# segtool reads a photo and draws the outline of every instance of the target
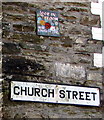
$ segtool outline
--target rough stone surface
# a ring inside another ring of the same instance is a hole
[[[26,102],[21,102],[11,101],[9,96],[10,92],[10,88],[9,83],[13,80],[45,82],[50,83],[61,83],[73,85],[90,86],[95,86],[101,88],[101,97],[102,95],[102,68],[94,67],[93,62],[93,55],[96,51],[96,53],[101,53],[103,44],[102,41],[93,40],[92,37],[91,27],[95,26],[96,27],[100,27],[100,17],[95,15],[91,14],[91,3],[89,2],[39,2],[34,3],[20,2],[2,2],[2,9],[3,21],[2,27],[3,31],[2,35],[3,39],[3,80],[4,78],[3,85],[3,118],[9,118],[18,119],[22,118],[26,119],[31,118],[43,118],[41,119],[49,118],[47,119],[54,118],[98,118],[98,119],[102,118],[102,106],[98,107],[77,106],[71,105],[49,104],[44,103]],[[35,17],[37,9],[46,9],[60,12],[59,13],[59,17],[60,31],[61,37],[54,37],[38,36],[36,33],[36,17]],[[102,97],[101,100],[102,103]]]
[[[76,65],[72,65],[68,63],[61,63],[57,62],[56,64],[55,62],[55,71],[56,69],[55,73],[56,71],[56,76],[66,77],[74,79],[78,79],[76,80],[81,79],[85,78],[85,69],[81,66]]]
[[[2,21],[1,23],[2,17],[2,4],[0,0],[0,120],[1,120],[2,116],[2,110],[3,100],[2,87]]]

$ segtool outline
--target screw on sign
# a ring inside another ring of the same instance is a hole
[[[45,27],[46,29],[50,29],[51,28],[51,24],[49,23],[45,23]]]

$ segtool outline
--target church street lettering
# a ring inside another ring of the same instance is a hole
[[[14,95],[23,95],[28,96],[43,97],[54,97],[55,91],[54,89],[39,88],[31,87],[33,88],[29,87],[23,87],[15,86],[14,89]],[[59,93],[58,94],[60,98],[65,98],[65,97],[69,99],[84,100],[88,100],[89,101],[90,100],[95,101],[95,98],[97,93],[91,92],[86,92],[82,91],[76,92],[78,91],[64,90],[59,90]]]
[[[11,98],[12,100],[29,101],[35,101],[43,102],[56,103],[69,104],[86,105],[99,106],[100,104],[99,90],[98,88],[84,87],[75,86],[63,85],[49,84],[41,83],[25,82],[20,82],[12,81],[11,84]]]

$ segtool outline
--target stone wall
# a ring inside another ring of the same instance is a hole
[[[52,2],[42,3],[38,2],[34,3],[18,2],[3,2],[2,5],[3,18],[2,25],[3,33],[2,37],[3,41],[3,79],[4,77],[3,86],[3,118],[10,118],[42,118],[42,119],[46,118],[50,119],[51,118],[102,118],[102,110],[101,112],[102,107],[91,107],[70,105],[50,104],[43,103],[23,102],[16,102],[10,101],[9,95],[10,93],[9,83],[13,80],[45,82],[46,83],[63,83],[73,85],[77,85],[99,87],[101,88],[101,96],[102,94],[102,68],[96,67],[94,65],[93,57],[94,53],[101,53],[102,51],[103,42],[96,40],[92,39],[92,34],[91,27],[101,27],[100,16],[91,14],[91,2],[55,2],[57,3]],[[40,36],[36,35],[36,19],[35,15],[37,9],[46,9],[60,12],[59,13],[59,17],[60,31],[61,37],[50,37]]]
[[[0,120],[2,117],[2,102],[3,104],[2,97],[3,97],[2,94],[2,4],[0,0]]]

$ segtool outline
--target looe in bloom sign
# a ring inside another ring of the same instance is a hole
[[[27,82],[11,81],[11,100],[27,101],[42,102],[51,103],[68,104],[82,105],[93,106],[99,106],[100,104],[100,95],[99,88],[86,87],[74,86],[67,85],[55,84],[39,83],[31,82]]]
[[[37,10],[36,14],[37,20],[37,34],[39,35],[52,36],[59,37],[60,36],[59,29],[58,14],[58,12],[55,12],[47,10]]]

